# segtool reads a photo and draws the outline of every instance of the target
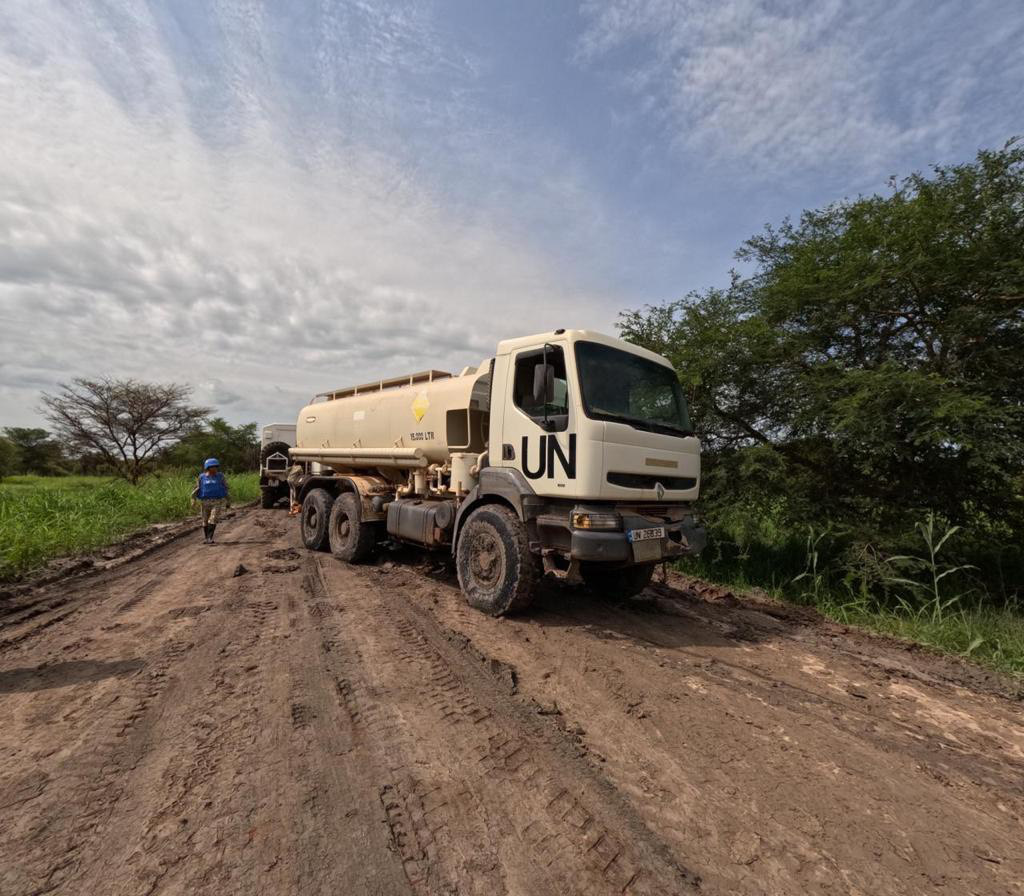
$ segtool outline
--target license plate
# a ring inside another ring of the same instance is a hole
[[[629,530],[628,535],[629,541],[634,543],[651,540],[660,539],[665,537],[665,527],[650,527],[652,528],[636,529]]]

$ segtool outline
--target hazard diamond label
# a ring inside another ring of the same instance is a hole
[[[420,392],[416,397],[412,403],[411,408],[414,416],[417,422],[421,421],[429,408],[430,403],[425,393]]]

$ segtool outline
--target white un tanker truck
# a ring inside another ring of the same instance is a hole
[[[294,501],[301,502],[302,539],[307,548],[328,551],[350,563],[366,558],[380,540],[389,539],[452,552],[464,596],[472,606],[496,615],[526,608],[545,573],[607,593],[636,594],[645,587],[657,562],[701,550],[705,537],[692,512],[699,486],[700,455],[678,379],[667,359],[626,342],[587,330],[561,330],[499,342],[495,357],[455,375],[433,370],[319,394],[298,416],[291,480]]]

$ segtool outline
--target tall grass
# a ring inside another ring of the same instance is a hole
[[[1024,607],[1015,592],[992,594],[974,565],[960,562],[956,543],[963,534],[957,526],[946,526],[933,514],[928,514],[908,536],[900,553],[887,552],[866,544],[846,544],[830,529],[809,528],[802,540],[770,519],[759,521],[760,530],[751,538],[748,527],[733,526],[730,518],[722,516],[712,528],[713,540],[704,555],[681,563],[687,572],[737,587],[758,587],[783,600],[814,606],[824,615],[845,624],[856,625],[908,639],[948,653],[957,654],[1018,675],[1024,675]]]
[[[44,477],[26,476],[12,477],[0,483],[0,581],[12,580],[56,557],[100,548],[152,523],[181,519],[191,514],[189,495],[195,483],[195,473],[162,473],[148,478],[136,488],[120,480],[88,476]],[[259,495],[258,474],[249,473],[229,476],[233,501],[240,502],[252,500]]]
[[[902,607],[892,607],[839,593],[828,592],[813,605],[826,616],[844,624],[860,626],[917,642],[943,652],[965,657],[1019,676],[1024,676],[1024,608],[1014,602],[1002,607],[986,606],[982,600],[961,599],[955,607],[948,607],[940,614],[934,613],[934,606],[910,611]]]

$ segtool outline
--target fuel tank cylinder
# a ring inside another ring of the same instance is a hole
[[[296,446],[290,454],[297,460],[314,460],[336,469],[385,466],[423,466],[448,463],[452,452],[478,453],[484,449],[487,435],[490,375],[490,362],[486,362],[477,369],[467,369],[457,376],[440,371],[429,371],[321,394],[300,411],[297,421]]]

